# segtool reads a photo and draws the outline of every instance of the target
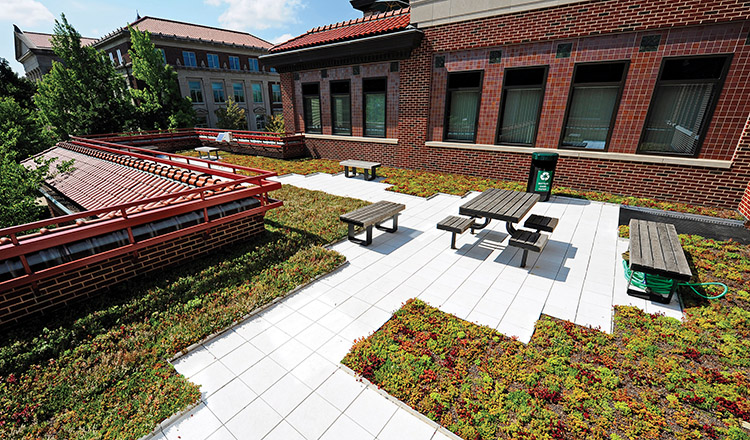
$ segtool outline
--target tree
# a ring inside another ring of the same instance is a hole
[[[33,96],[36,91],[36,87],[33,82],[21,77],[11,69],[7,60],[0,57],[0,97],[11,97],[22,107],[26,109],[30,109],[34,107]]]
[[[245,110],[237,105],[232,98],[229,98],[226,103],[226,108],[220,108],[215,111],[217,118],[217,127],[224,129],[239,130],[246,129],[247,126]]]
[[[285,128],[284,119],[282,114],[275,115],[271,115],[268,122],[265,126],[266,131],[276,133],[285,133]]]
[[[130,89],[131,95],[136,103],[136,111],[139,117],[139,124],[141,129],[160,129],[186,127],[192,127],[195,123],[195,112],[192,106],[190,99],[181,95],[175,70],[163,61],[161,54],[151,41],[149,32],[129,27],[130,32],[131,46],[129,53],[132,63],[132,70],[133,76],[144,84],[144,89]]]
[[[63,13],[61,21],[56,20],[52,40],[53,51],[63,62],[54,62],[51,71],[40,81],[35,99],[42,122],[50,126],[59,139],[65,139],[70,135],[77,135],[123,131],[127,126],[133,109],[129,99],[124,78],[116,72],[110,60],[101,52],[90,46],[81,46],[81,36],[68,22]]]
[[[49,134],[34,117],[30,109],[23,108],[13,97],[0,97],[0,144],[8,151],[15,152],[17,159],[22,160],[46,149],[55,144]]]

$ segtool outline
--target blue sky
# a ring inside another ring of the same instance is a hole
[[[248,32],[271,42],[278,42],[300,34],[316,26],[362,17],[360,12],[352,8],[348,0],[194,0],[186,1],[164,0],[130,0],[126,1],[106,0],[0,0],[0,57],[7,59],[16,72],[23,74],[23,68],[14,58],[12,25],[17,24],[22,30],[52,33],[55,19],[59,19],[61,13],[65,13],[68,20],[84,37],[99,37],[136,19],[136,9],[141,16],[145,15]]]

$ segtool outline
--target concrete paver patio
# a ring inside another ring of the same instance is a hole
[[[496,222],[473,236],[468,232],[457,239],[458,250],[450,250],[450,234],[436,229],[436,223],[448,214],[458,214],[458,207],[475,194],[463,198],[443,194],[426,199],[386,191],[388,185],[320,173],[310,176],[290,175],[278,177],[282,183],[370,201],[388,200],[405,204],[407,208],[399,220],[399,232],[392,234],[375,232],[372,245],[367,248],[345,241],[331,247],[346,256],[348,264],[206,343],[174,362],[176,370],[201,386],[203,400],[196,408],[160,431],[154,439],[392,439],[433,440],[456,437],[376,389],[365,386],[338,364],[356,339],[367,336],[380,327],[405,300],[416,297],[447,312],[528,342],[541,313],[611,332],[613,305],[632,305],[678,318],[683,317],[678,301],[663,305],[627,296],[620,254],[627,249],[627,240],[617,238],[618,205],[555,197],[548,202],[536,204],[531,212],[561,218],[542,254],[530,253],[527,268],[519,268],[521,251],[508,247],[504,223]]]

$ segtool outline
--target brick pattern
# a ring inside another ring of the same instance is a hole
[[[748,181],[748,183],[738,207],[739,212],[745,216],[746,220],[745,226],[750,228],[750,117],[749,115],[744,128],[743,134],[736,151],[734,163],[737,169],[737,179],[739,182]]]
[[[144,277],[151,273],[162,270],[167,267],[186,262],[233,243],[245,240],[264,231],[263,213],[227,223],[209,231],[206,236],[203,232],[198,232],[154,245],[141,250],[136,258],[132,254],[115,257],[77,270],[40,281],[35,288],[28,285],[0,293],[0,328],[20,323],[32,316],[46,315],[81,300],[106,293],[109,288],[122,282],[138,277]]]
[[[750,94],[750,84],[745,80],[750,73],[750,46],[743,45],[750,25],[741,22],[725,24],[668,30],[657,32],[618,34],[568,40],[573,46],[571,57],[557,59],[555,55],[558,41],[515,45],[503,49],[502,63],[488,64],[489,49],[479,49],[439,54],[445,57],[445,68],[433,68],[433,77],[429,132],[430,140],[442,140],[445,109],[447,76],[449,72],[480,70],[484,72],[482,97],[477,137],[477,144],[494,144],[499,117],[504,69],[531,66],[549,66],[547,82],[538,133],[535,147],[558,148],[575,64],[585,62],[629,60],[630,64],[619,108],[608,148],[609,152],[635,153],[647,115],[651,95],[654,90],[663,57],[734,53],[734,57],[708,131],[699,154],[700,158],[726,160],[731,158],[740,135],[744,119],[750,112],[750,101],[744,98]],[[661,43],[657,52],[639,52],[640,40],[645,35],[661,35]]]
[[[233,153],[260,156],[281,159],[291,159],[306,156],[308,153],[303,141],[296,144],[286,144],[280,147],[266,147],[258,145],[254,145],[240,144],[236,142],[231,143],[202,140],[203,145],[216,147],[223,151],[227,151]]]
[[[345,160],[349,159],[358,160],[376,161],[388,166],[398,166],[399,162],[398,147],[392,144],[384,144],[365,142],[330,140],[307,138],[305,144],[311,156],[317,158],[323,158],[335,160]]]
[[[285,131],[288,133],[295,133],[301,130],[302,124],[301,119],[302,115],[301,107],[297,107],[295,95],[297,95],[294,85],[294,80],[293,73],[289,72],[280,73],[283,110],[283,114],[285,125]]]

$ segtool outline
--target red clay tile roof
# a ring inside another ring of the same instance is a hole
[[[179,192],[197,187],[133,167],[63,148],[60,144],[36,156],[44,159],[57,158],[61,161],[74,160],[73,171],[47,179],[46,183],[86,210],[91,210]],[[28,159],[22,164],[33,169],[36,165],[33,159]],[[89,150],[82,147],[70,147],[84,151]]]
[[[353,39],[405,29],[410,24],[410,11],[408,7],[403,9],[377,14],[353,20],[315,28],[310,30],[306,33],[271,48],[270,52],[272,53],[335,42]]]
[[[130,24],[140,30],[147,30],[152,34],[159,34],[194,39],[199,39],[218,42],[226,44],[231,44],[269,49],[272,44],[248,33],[211,27],[151,17],[146,16]]]
[[[36,48],[45,49],[52,49],[52,44],[51,40],[52,34],[39,33],[33,32],[28,32],[24,31],[23,33]],[[97,39],[85,37],[81,37],[81,45],[86,46],[91,44]]]

